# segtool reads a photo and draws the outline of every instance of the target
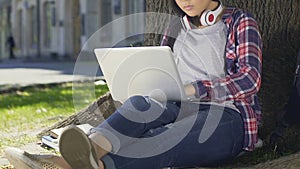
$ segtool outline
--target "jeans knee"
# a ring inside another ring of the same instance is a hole
[[[143,111],[142,112],[146,111],[150,108],[151,104],[150,103],[149,98],[142,96],[136,95],[138,96],[133,96],[129,98],[129,100],[132,106],[139,111]]]

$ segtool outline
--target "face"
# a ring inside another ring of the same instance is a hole
[[[180,8],[189,16],[192,17],[196,16],[200,16],[203,11],[209,8],[210,4],[211,4],[212,0],[175,0],[175,1]]]

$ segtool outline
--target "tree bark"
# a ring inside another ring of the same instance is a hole
[[[45,135],[49,135],[52,129],[62,128],[69,125],[74,124],[74,125],[83,124],[87,123],[95,127],[98,125],[110,116],[116,109],[119,105],[118,103],[114,102],[109,92],[99,98],[88,106],[75,114],[68,117],[62,121],[59,122],[40,132],[37,136],[39,138]]]
[[[146,0],[146,8],[148,13],[146,19],[146,32],[159,32],[161,33],[155,34],[157,33],[150,33],[145,35],[145,40],[144,45],[147,46],[157,46],[160,44],[161,34],[167,26],[170,20],[170,16],[169,18],[163,17],[165,15],[159,15],[159,13],[166,14],[172,14],[172,10],[173,9],[169,8],[169,0]],[[156,15],[152,14],[154,13],[158,14]],[[161,16],[162,17],[157,17],[157,16]],[[152,30],[155,29],[154,31]]]

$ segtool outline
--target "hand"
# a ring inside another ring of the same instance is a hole
[[[185,94],[188,96],[194,96],[196,94],[196,90],[194,86],[191,84],[186,84],[188,85],[184,85]]]
[[[99,159],[98,162],[99,169],[105,169],[105,167],[102,161]]]

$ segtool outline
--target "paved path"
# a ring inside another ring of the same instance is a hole
[[[79,80],[92,79],[102,74],[98,70],[98,63],[95,61],[84,61],[78,62],[66,61],[34,62],[25,62],[16,60],[18,61],[11,62],[13,61],[8,62],[0,63],[0,85],[21,85],[21,86],[33,84],[42,84],[68,81]]]

